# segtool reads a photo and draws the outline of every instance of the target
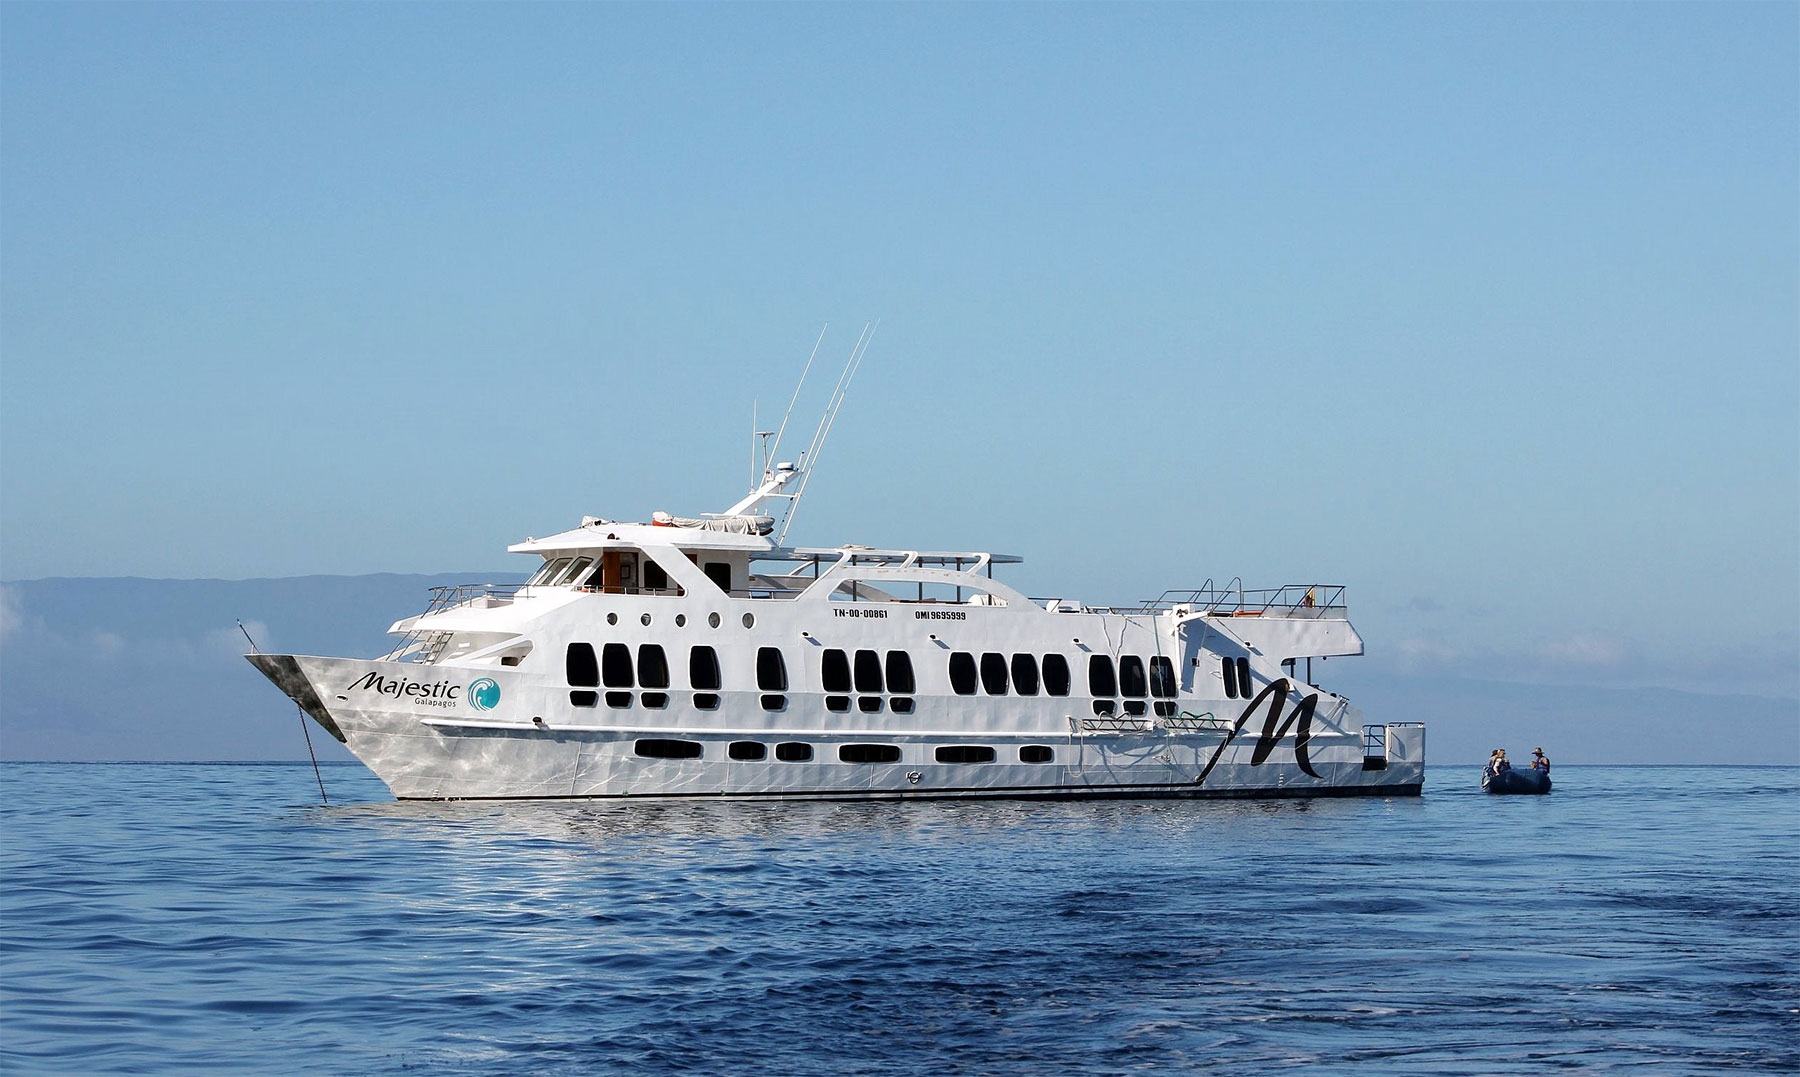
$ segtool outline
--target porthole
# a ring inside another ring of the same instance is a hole
[[[618,616],[616,612],[609,612],[607,615],[607,623],[610,625],[617,625],[618,621]]]
[[[640,622],[642,625],[647,627],[651,625],[652,621],[652,617],[648,612],[640,616]]]
[[[675,624],[677,628],[681,628],[685,627],[687,620],[685,614],[677,614],[675,617]]]
[[[753,628],[755,621],[753,613],[745,613],[742,618],[742,624],[747,629]]]
[[[721,626],[721,616],[716,612],[709,614],[708,620],[709,626],[715,629]]]

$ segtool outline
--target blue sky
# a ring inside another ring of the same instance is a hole
[[[1344,582],[1377,668],[1528,679],[1800,694],[1800,7],[1791,4],[878,6],[81,5],[0,5],[0,575],[258,576],[507,568],[503,545],[579,519],[722,509],[745,487],[750,405],[779,409],[822,322],[838,358],[867,318],[882,322],[792,539],[1005,550],[1028,557],[1013,578],[1030,592],[1115,602],[1212,580]]]

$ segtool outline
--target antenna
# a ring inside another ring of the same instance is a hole
[[[802,456],[800,487],[790,496],[789,508],[774,542],[778,546],[783,544],[827,438],[857,370],[880,323],[877,319],[874,323],[866,323],[837,382],[830,400],[808,448]]]
[[[766,470],[768,461],[774,454],[778,454],[783,435],[805,381],[829,326],[828,322],[823,325],[792,397],[790,403],[778,430],[775,434],[774,446],[765,453],[764,464]]]

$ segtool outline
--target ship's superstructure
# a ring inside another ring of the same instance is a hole
[[[391,626],[399,645],[377,660],[258,654],[246,656],[403,799],[585,797],[1310,796],[1419,793],[1423,775],[1424,728],[1417,724],[1367,725],[1350,702],[1312,683],[1312,660],[1363,653],[1338,586],[1306,584],[1258,590],[1204,587],[1123,609],[1027,597],[993,575],[1019,558],[992,553],[786,546],[777,533],[809,471],[803,463],[765,463],[757,488],[721,515],[622,523],[587,517],[577,528],[509,547],[541,561],[525,584],[439,589],[426,612]]]

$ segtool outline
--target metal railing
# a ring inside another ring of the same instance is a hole
[[[1241,586],[1214,587],[1210,580],[1200,588],[1168,590],[1157,598],[1145,600],[1134,606],[1084,606],[1086,612],[1145,615],[1166,613],[1180,607],[1193,611],[1221,616],[1269,616],[1341,619],[1347,617],[1344,586],[1320,584],[1289,584],[1273,588],[1248,589]],[[1032,599],[1042,606],[1049,599]]]

